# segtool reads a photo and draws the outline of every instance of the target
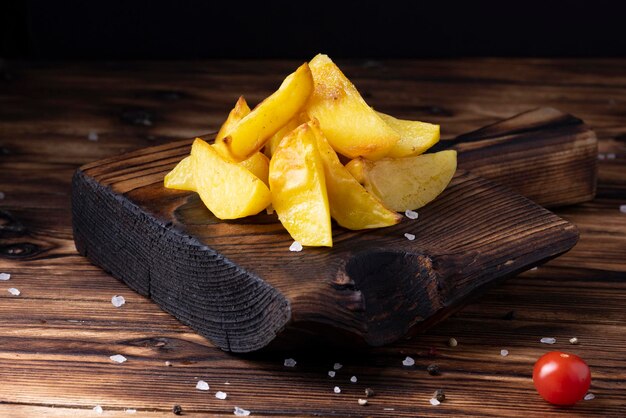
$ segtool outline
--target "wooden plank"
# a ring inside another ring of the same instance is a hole
[[[626,203],[626,152],[624,114],[626,110],[626,60],[469,59],[453,61],[410,61],[374,63],[338,62],[355,83],[371,95],[367,100],[381,110],[403,117],[442,123],[443,135],[450,138],[531,108],[550,105],[583,118],[599,136],[599,153],[616,153],[615,160],[599,160],[598,194],[603,201],[556,211],[570,221],[584,217],[579,244],[567,255],[504,283],[424,335],[391,346],[359,352],[333,351],[321,353],[288,352],[269,359],[243,357],[235,382],[242,385],[223,406],[212,395],[221,387],[222,377],[230,378],[233,358],[177,322],[149,320],[160,312],[154,305],[128,291],[126,311],[116,314],[116,326],[89,319],[111,311],[110,297],[124,287],[117,280],[88,266],[73,249],[69,211],[69,172],[81,164],[133,149],[197,135],[217,127],[239,94],[254,91],[251,102],[272,92],[296,62],[63,63],[18,64],[8,67],[14,74],[12,81],[3,81],[0,111],[0,191],[5,193],[0,208],[8,210],[26,227],[26,234],[8,239],[25,244],[34,241],[47,243],[44,251],[32,256],[8,258],[0,251],[0,270],[13,273],[12,280],[0,285],[0,317],[12,319],[0,321],[0,340],[11,336],[16,346],[0,348],[0,416],[94,416],[91,408],[100,402],[107,416],[127,416],[122,408],[136,407],[138,416],[165,416],[177,402],[192,416],[231,415],[234,404],[253,410],[253,416],[365,416],[626,416],[623,325],[616,322],[626,316],[623,285],[626,261],[620,237],[626,236],[618,206]],[[594,399],[566,409],[549,406],[534,393],[530,377],[533,361],[551,348],[579,353],[592,367]],[[163,354],[150,354],[133,368],[144,380],[128,379],[123,367],[99,367],[95,374],[81,356],[93,359],[112,342],[121,350],[137,350],[130,342],[144,338],[155,344],[162,338],[192,342],[170,348],[167,355],[186,361],[203,361],[200,367],[182,373],[184,378],[202,376],[213,386],[208,394],[198,393],[177,377],[180,366],[195,368],[195,364],[177,364],[161,378]],[[126,108],[148,109],[157,116],[152,126],[132,125],[120,119]],[[28,293],[19,316],[10,314],[16,301],[4,292],[11,285]],[[427,401],[436,388],[445,389],[449,400],[435,409]],[[355,404],[365,385],[378,391],[367,408]],[[426,375],[422,369],[433,360],[441,364],[443,373],[439,378]],[[336,360],[345,364],[336,382],[325,374]],[[417,370],[404,370],[400,363],[406,354],[416,357]],[[281,368],[283,358],[292,356],[299,360],[295,370]],[[459,339],[459,350],[451,352],[444,343],[450,335]],[[557,336],[556,346],[543,346],[536,341],[543,336]],[[0,250],[6,247],[6,230],[0,227]],[[98,142],[86,139],[90,129],[100,132]],[[74,301],[84,300],[76,314],[68,314]],[[566,339],[576,335],[582,344],[571,347]],[[431,346],[445,354],[432,358],[427,355]],[[46,354],[49,339],[55,339],[55,353]],[[49,182],[59,164],[68,168]],[[499,358],[500,348],[510,349],[509,358]],[[346,381],[354,373],[360,378],[356,385]],[[331,393],[335,384],[342,386],[342,395]],[[167,98],[167,91],[180,93],[178,99]],[[513,319],[501,319],[513,310]],[[66,391],[55,390],[61,381]],[[38,359],[23,361],[23,355]],[[31,179],[23,187],[20,179]]]

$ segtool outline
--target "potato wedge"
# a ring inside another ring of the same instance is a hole
[[[316,137],[308,124],[302,124],[285,137],[278,146],[270,162],[270,169],[269,178],[273,207],[283,225],[295,240],[306,246],[327,246],[332,247],[332,235],[329,206],[325,180],[324,167],[318,150]]]
[[[226,120],[222,125],[215,138],[215,142],[221,142],[226,137],[228,132],[235,128],[238,123],[246,116],[250,113],[250,109],[244,97],[245,96],[240,96],[236,103],[234,107],[230,112]]]
[[[167,174],[164,179],[164,187],[171,189],[191,191],[195,191],[195,183],[193,178],[192,161],[190,155],[179,162],[174,169]]]
[[[401,219],[400,215],[388,209],[374,196],[366,191],[341,163],[337,155],[328,142],[320,128],[318,122],[315,118],[309,124],[316,136],[318,149],[323,163],[331,217],[340,225],[348,229],[356,230],[389,226],[397,224]]]
[[[310,117],[318,119],[322,130],[332,147],[338,152],[350,158],[363,157],[374,160],[384,157],[400,138],[399,134],[389,127],[363,99],[355,87],[332,61],[328,56],[319,54],[310,61],[309,65],[313,74],[314,90],[306,107],[306,111]]]
[[[271,200],[271,194],[267,186],[253,174],[241,165],[227,161],[220,156],[214,148],[198,137],[193,143],[191,154],[193,174],[196,190],[203,202],[214,215],[221,219],[234,219],[257,214],[268,206]]]
[[[440,137],[440,126],[438,125],[419,121],[401,120],[380,112],[376,112],[381,118],[386,123],[400,135],[399,141],[391,148],[386,157],[393,158],[398,158],[422,154],[439,141]]]
[[[361,158],[350,161],[346,166],[349,172],[371,193],[378,197],[385,206],[395,211],[415,210],[424,206],[441,194],[452,178],[456,170],[456,150],[447,150],[436,153],[393,159],[387,158],[374,162]]]
[[[226,160],[232,162],[236,162],[230,153],[223,140],[227,132],[234,128],[239,122],[243,118],[250,113],[250,109],[244,97],[242,95],[238,100],[217,134],[213,146],[220,156]],[[264,182],[269,187],[268,179],[269,167],[269,159],[260,152],[256,152],[249,158],[239,163]]]
[[[282,139],[288,134],[305,121],[299,121],[302,118],[294,117],[285,125],[271,137],[265,146],[265,155],[269,158],[271,158],[279,144]]]
[[[302,110],[313,90],[313,80],[309,66],[305,63],[285,79],[278,90],[264,100],[247,115],[240,120],[232,129],[225,130],[223,140],[233,158],[237,161],[242,161],[261,149],[270,137]]]
[[[269,187],[269,164],[270,160],[261,152],[256,152],[249,158],[239,163],[238,164],[244,167],[262,181]]]

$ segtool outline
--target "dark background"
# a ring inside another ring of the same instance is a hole
[[[3,0],[0,7],[2,39],[0,57],[31,59],[167,59],[212,58],[273,58],[278,57],[308,59],[319,51],[335,57],[386,58],[479,56],[626,56],[626,15],[621,9],[618,1],[509,2],[481,1],[461,2],[443,1],[380,1],[376,2],[304,1],[279,2],[207,1],[190,0],[168,1],[128,0],[122,1],[86,0],[82,1]]]

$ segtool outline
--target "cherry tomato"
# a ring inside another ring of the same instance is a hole
[[[560,405],[572,405],[583,398],[589,389],[591,381],[591,376],[589,367],[581,358],[575,355],[556,351],[545,353],[534,365],[533,376],[533,381],[536,388],[540,395],[547,401],[553,404]]]

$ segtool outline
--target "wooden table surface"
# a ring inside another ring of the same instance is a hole
[[[594,128],[600,141],[598,194],[595,201],[555,211],[580,227],[581,239],[572,251],[545,265],[507,281],[425,335],[390,346],[363,351],[323,350],[238,356],[225,353],[77,254],[72,239],[69,199],[71,174],[79,165],[129,150],[189,137],[217,129],[240,93],[254,104],[273,91],[298,62],[278,61],[31,63],[10,62],[0,68],[0,272],[11,273],[10,281],[0,281],[0,417],[67,416],[99,416],[91,409],[101,404],[105,416],[124,416],[133,408],[138,416],[172,415],[172,407],[179,404],[187,416],[232,415],[235,405],[252,411],[252,415],[387,416],[489,415],[494,416],[626,416],[626,213],[620,213],[620,205],[626,205],[626,60],[468,59],[445,61],[338,62],[373,107],[390,114],[440,123],[444,137],[456,135],[538,106],[552,106],[578,116]],[[580,354],[591,366],[593,399],[567,409],[550,406],[536,394],[531,379],[533,362],[542,354],[554,349]],[[436,388],[445,390],[447,400],[436,408],[428,402]],[[366,407],[357,404],[367,386],[377,392]],[[124,295],[127,304],[117,309],[111,304],[112,295]],[[441,376],[430,376],[424,369],[433,362],[441,368]],[[194,389],[199,378],[211,385],[208,393]],[[108,357],[122,353],[129,361],[117,365]],[[332,379],[327,373],[337,361],[344,365]],[[402,367],[405,356],[415,357],[415,367]],[[294,368],[282,366],[287,356],[298,360]],[[556,345],[540,344],[541,337],[556,337]],[[217,390],[229,393],[226,400],[215,399]],[[458,339],[458,347],[447,347],[449,337]],[[9,287],[19,288],[21,296],[8,294]],[[567,342],[572,336],[580,340],[577,346]],[[500,356],[500,349],[510,350],[507,357]]]

